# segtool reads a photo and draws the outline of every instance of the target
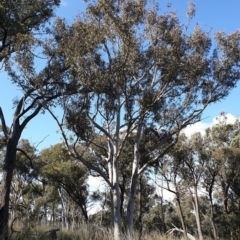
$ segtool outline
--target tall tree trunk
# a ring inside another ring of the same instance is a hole
[[[112,152],[111,144],[110,144],[108,140],[108,169],[109,177],[109,181],[111,185],[110,195],[111,203],[111,222],[113,226],[115,224],[113,224],[114,222],[114,210],[113,197],[113,193],[112,189],[113,185],[113,160],[111,152]]]
[[[129,239],[131,239],[133,234],[133,218],[134,208],[135,198],[137,186],[137,175],[133,175],[135,176],[132,176],[131,186],[129,199],[127,208],[126,225],[127,232]]]
[[[199,238],[199,240],[203,240],[203,238],[201,226],[200,216],[199,205],[198,197],[197,186],[194,186],[194,192],[193,201],[193,205],[195,213],[197,227]]]
[[[15,166],[17,145],[20,137],[20,135],[19,131],[15,131],[15,132],[9,140],[8,139],[6,153],[4,160],[3,166],[2,181],[0,185],[0,239],[5,240],[9,239],[8,238],[8,231],[9,209],[9,203],[10,195],[11,183]]]
[[[216,227],[214,221],[213,205],[212,197],[212,193],[211,191],[209,195],[210,199],[210,219],[213,231],[214,240],[217,240],[217,232]]]
[[[135,199],[137,186],[138,178],[139,163],[140,159],[139,145],[141,136],[142,129],[142,125],[141,123],[138,127],[137,133],[134,145],[134,158],[132,168],[132,173],[130,190],[130,194],[127,208],[126,225],[128,237],[131,239],[133,234],[133,216]]]
[[[113,219],[114,231],[114,240],[120,240],[121,238],[121,222],[120,203],[120,199],[119,178],[119,171],[118,162],[119,150],[120,128],[120,124],[121,110],[120,97],[118,100],[118,110],[116,118],[116,129],[112,143],[112,148],[113,152],[112,159],[112,198]],[[110,152],[111,152],[111,147],[109,148]]]
[[[167,230],[165,219],[165,215],[163,203],[163,177],[162,179],[161,194],[161,200],[160,204],[161,206],[161,216],[163,223],[164,232],[168,231]]]
[[[138,231],[139,235],[138,238],[141,240],[142,238],[142,231],[143,227],[142,222],[142,203],[143,205],[142,201],[143,203],[142,198],[142,175],[139,180],[139,208],[138,219],[139,227]]]
[[[210,219],[212,227],[213,232],[214,240],[218,240],[216,227],[214,221],[214,216],[213,201],[212,197],[213,189],[215,182],[215,180],[217,173],[216,171],[213,172],[209,169],[208,169],[211,174],[212,178],[211,179],[211,183],[208,190],[208,193],[210,201]]]
[[[188,240],[186,227],[185,224],[184,220],[183,213],[181,205],[180,199],[178,195],[180,193],[177,193],[177,197],[176,201],[177,199],[177,204],[179,211],[180,220],[181,222],[184,235],[184,239],[187,240]]]
[[[64,195],[64,192],[62,188],[58,188],[58,192],[60,197],[62,208],[62,220],[64,224],[65,225],[63,225],[65,229],[69,230],[69,225],[68,216],[69,212],[67,204],[67,201]]]
[[[126,182],[126,178],[127,177],[123,176],[122,183],[120,186],[121,193],[120,194],[120,208],[121,218],[123,218],[124,214],[124,201],[125,191],[126,185],[125,187]]]
[[[114,234],[114,240],[120,240],[121,228],[121,220],[120,205],[120,201],[119,182],[119,176],[117,159],[114,156],[113,161],[113,182],[112,189],[113,203],[112,201],[113,209],[113,216]]]
[[[214,221],[213,210],[213,206],[211,202],[210,212],[211,216],[210,219],[213,231],[214,240],[217,240],[217,234],[216,227]]]
[[[3,113],[0,106],[0,118],[3,132],[7,140],[6,149],[6,154],[4,159],[3,166],[2,181],[0,185],[0,240],[8,240],[8,231],[9,209],[9,203],[11,184],[13,176],[13,172],[15,168],[16,156],[17,146],[23,130],[27,125],[29,121],[37,115],[42,108],[44,104],[41,104],[34,109],[36,103],[34,99],[30,105],[24,111],[24,106],[26,99],[30,96],[34,89],[30,89],[21,99],[18,103],[15,111],[12,126],[12,130],[13,131],[9,132],[6,125]],[[56,98],[57,94],[55,97],[50,97],[45,103],[55,98]],[[25,117],[21,124],[20,123],[20,118]],[[26,114],[33,110],[28,116]]]

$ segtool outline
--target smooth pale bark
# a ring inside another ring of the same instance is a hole
[[[139,225],[138,234],[138,238],[141,239],[142,237],[143,224],[142,223],[142,206],[143,202],[142,195],[142,175],[139,180],[139,205],[138,220]]]
[[[165,219],[165,215],[163,206],[164,206],[163,202],[164,204],[163,197],[163,179],[162,177],[162,181],[161,194],[161,199],[160,203],[161,207],[161,216],[163,223],[164,228],[164,232],[168,231],[167,230]]]
[[[119,184],[119,180],[118,165],[116,159],[113,159],[113,184],[112,188],[113,202],[113,217],[114,223],[113,221],[114,229],[114,240],[120,240],[121,228],[121,223],[120,204],[120,199]]]
[[[112,221],[110,222],[114,223],[114,213],[113,198],[112,185],[113,187],[113,165],[111,153],[111,145],[109,141],[108,142],[108,155],[109,153],[108,160],[108,166],[109,180],[111,188],[110,192],[111,206],[111,219]]]
[[[131,179],[130,192],[128,204],[127,208],[126,225],[127,233],[129,238],[132,238],[133,228],[133,219],[134,207],[136,192],[138,180],[138,175],[140,156],[139,150],[139,146],[141,135],[142,129],[142,125],[141,123],[138,127],[137,133],[134,145],[134,156],[132,168],[132,175]]]
[[[187,240],[188,240],[188,238],[185,224],[184,220],[183,213],[181,205],[180,199],[178,195],[179,194],[175,194],[177,195],[176,201],[177,199],[177,204],[179,212],[179,215],[182,226],[183,233],[184,235],[184,239]]]
[[[66,201],[64,200],[64,196],[63,189],[58,188],[58,191],[61,202],[62,208],[62,228],[64,228],[68,230],[69,230],[68,214],[69,212]]]
[[[175,184],[176,193],[175,191],[177,203],[177,205],[179,213],[180,220],[182,225],[183,235],[185,240],[188,240],[187,231],[184,220],[182,208],[180,199],[180,195],[176,182]]]
[[[119,145],[120,125],[120,99],[118,99],[118,104],[119,110],[116,117],[116,130],[115,135],[113,141],[113,148],[112,167],[112,193],[113,201],[112,203],[113,207],[114,235],[114,240],[120,240],[121,238],[121,222],[120,203],[120,198],[119,179],[118,156],[119,152]]]
[[[200,216],[199,205],[198,197],[197,186],[194,186],[194,192],[193,201],[193,205],[195,213],[196,222],[197,226],[199,240],[203,240],[203,238],[201,226]]]

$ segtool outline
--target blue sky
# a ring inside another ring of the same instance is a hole
[[[227,33],[230,33],[240,29],[240,0],[234,0],[228,1],[224,0],[197,0],[192,2],[196,3],[196,14],[192,21],[191,27],[197,23],[205,30],[210,32],[213,37],[214,33],[221,30]],[[30,142],[35,145],[41,141],[46,137],[46,139],[39,145],[39,149],[45,148],[56,143],[61,141],[61,135],[56,133],[58,129],[55,123],[48,114],[43,115],[39,115],[32,120],[24,131],[22,137],[29,139]],[[214,118],[222,111],[229,113],[237,117],[240,117],[240,98],[239,94],[240,90],[240,82],[237,88],[233,89],[228,97],[220,102],[210,105],[203,114],[203,125],[206,126],[212,123]],[[11,101],[17,96],[21,97],[21,92],[17,87],[11,84],[6,74],[1,69],[0,74],[1,83],[0,92],[0,105],[4,112],[7,123],[10,127],[14,109]],[[70,24],[75,19],[77,14],[85,10],[87,3],[81,0],[63,0],[60,8],[56,12],[56,16],[65,17]],[[169,9],[176,11],[183,25],[187,23],[186,13],[188,4],[189,1],[185,0],[171,0],[173,1],[163,0],[159,2],[158,0],[161,13],[164,13],[169,10],[166,6],[170,2],[172,7]]]

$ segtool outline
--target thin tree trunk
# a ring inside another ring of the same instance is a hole
[[[214,221],[214,215],[213,202],[212,197],[213,189],[215,181],[215,178],[217,174],[215,170],[213,173],[209,170],[209,171],[211,174],[212,175],[210,187],[209,186],[208,193],[210,201],[210,219],[212,227],[213,232],[214,240],[217,240],[218,236],[217,238],[217,232],[216,227]]]
[[[126,181],[125,175],[124,177],[123,175],[122,184],[123,185],[120,185],[121,194],[120,195],[120,208],[121,218],[123,218],[124,214],[124,205],[123,207],[124,201],[125,191],[126,185],[125,187]]]
[[[199,207],[198,194],[197,190],[197,186],[194,186],[194,190],[193,205],[195,213],[197,228],[198,230],[199,240],[203,240],[203,238],[201,226],[200,216]]]
[[[214,221],[213,205],[212,198],[212,190],[209,194],[210,200],[210,219],[213,231],[214,240],[217,240],[217,234],[216,227]]]
[[[182,226],[184,237],[185,240],[188,240],[186,228],[184,221],[183,213],[180,201],[179,196],[177,196],[177,207],[178,205],[180,219]]]
[[[62,208],[62,220],[64,224],[63,226],[68,230],[69,230],[68,216],[67,203],[65,202],[63,190],[59,188],[58,187],[58,192],[60,197]]]
[[[139,209],[138,218],[139,228],[138,230],[139,236],[138,235],[139,239],[140,240],[142,239],[142,227],[143,229],[142,222],[142,175],[139,180]]]
[[[113,185],[113,159],[112,154],[111,154],[113,149],[112,148],[109,140],[108,142],[108,169],[109,177],[109,181],[111,185],[110,193],[111,207],[111,222],[113,226],[114,224],[113,225],[114,221],[114,210],[113,197],[113,193],[112,189]]]
[[[167,230],[165,219],[165,216],[163,202],[163,178],[162,176],[162,180],[161,193],[161,203],[160,201],[161,209],[161,217],[163,221],[164,232],[168,231]]]
[[[116,130],[114,138],[112,144],[113,144],[112,151],[113,149],[112,164],[112,191],[113,203],[112,201],[113,209],[114,236],[114,240],[120,240],[121,238],[121,222],[120,203],[120,199],[119,178],[118,158],[119,150],[119,146],[120,126],[120,114],[121,116],[120,110],[121,108],[120,99],[118,99],[118,110],[116,118]]]

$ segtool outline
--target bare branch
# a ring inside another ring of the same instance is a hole
[[[169,229],[166,233],[166,235],[169,236],[172,234],[173,234],[174,230],[175,231],[183,233],[185,232],[183,230],[178,228],[173,224],[171,224],[175,227],[171,229]],[[187,237],[191,240],[196,240],[196,238],[190,234],[188,233],[187,232]]]
[[[49,135],[46,136],[38,143],[37,144],[35,147],[37,148]]]
[[[0,106],[0,117],[2,125],[2,128],[4,135],[6,138],[7,140],[9,137],[9,133],[7,129],[7,127],[5,121],[4,115],[2,111],[2,109]]]

